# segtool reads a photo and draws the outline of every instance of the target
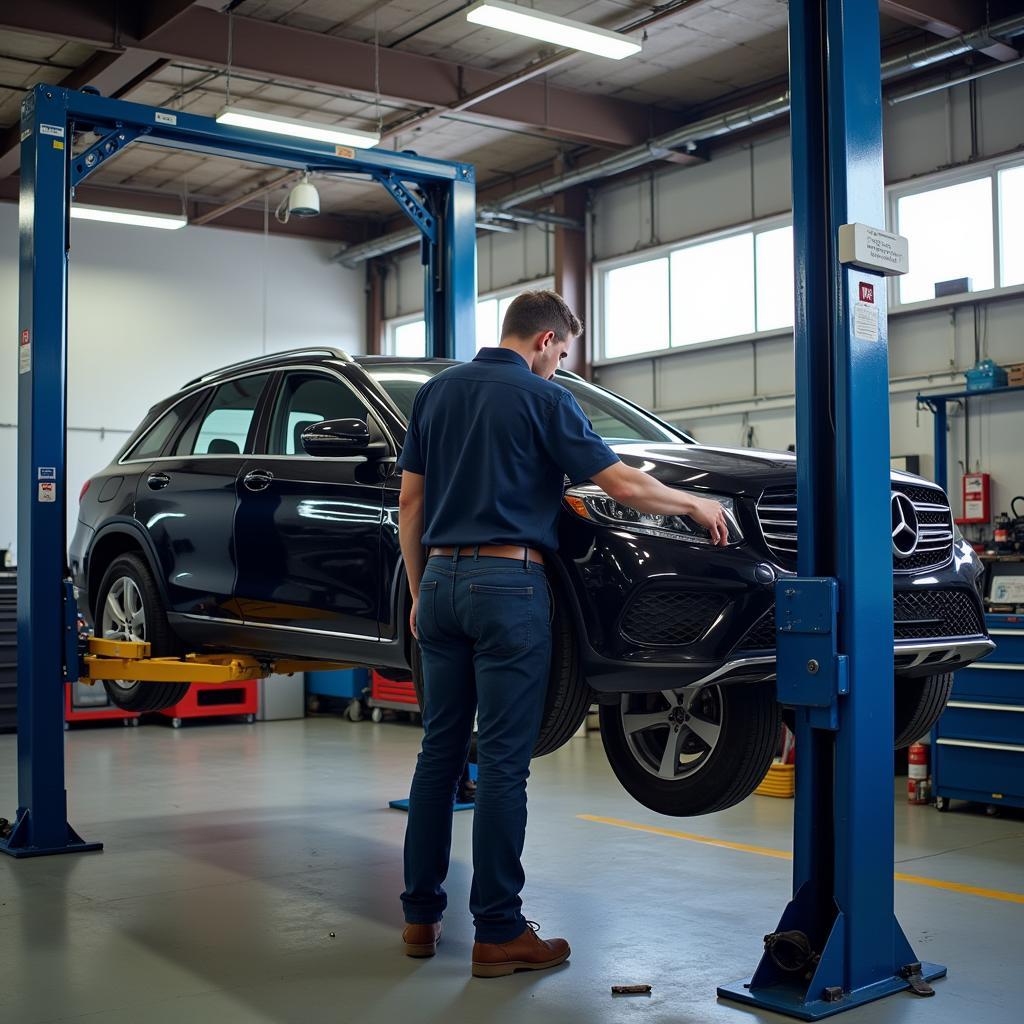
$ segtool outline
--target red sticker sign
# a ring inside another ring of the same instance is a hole
[[[861,282],[859,285],[859,293],[860,301],[870,303],[874,303],[874,285],[872,284]]]

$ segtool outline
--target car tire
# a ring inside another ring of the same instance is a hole
[[[669,704],[669,694],[624,694],[617,703],[600,705],[601,734],[607,758],[619,782],[639,803],[660,814],[683,817],[720,811],[742,801],[761,783],[772,761],[779,737],[780,713],[773,686],[762,683],[705,687],[695,698],[689,712]],[[683,720],[684,712],[692,715],[687,721],[703,721],[704,740]],[[666,746],[676,736],[679,740],[674,765]],[[639,717],[632,722],[628,733],[626,721],[631,715],[643,716],[645,724],[638,728]]]
[[[951,695],[953,684],[953,673],[946,673],[898,680],[895,687],[895,712],[894,745],[896,749],[902,749],[929,733],[941,715]]]
[[[129,553],[117,556],[103,575],[98,591],[94,617],[97,635],[120,639],[140,639],[150,642],[152,657],[165,657],[180,654],[178,641],[171,631],[155,580],[147,563],[140,555]],[[123,710],[142,712],[160,711],[179,702],[188,691],[190,684],[122,681],[104,681],[104,686],[112,703]],[[115,605],[124,612],[132,602],[137,602],[142,614],[138,622],[129,624],[126,617],[118,618],[108,606],[108,599],[113,592]]]
[[[568,615],[558,597],[558,588],[552,585],[553,600],[552,645],[549,679],[541,727],[532,757],[539,757],[553,752],[561,747],[577,732],[584,721],[595,696],[582,673],[576,636]],[[422,658],[418,643],[412,640],[410,659],[415,692],[421,711],[424,706]],[[472,751],[470,760],[475,762],[475,755]]]

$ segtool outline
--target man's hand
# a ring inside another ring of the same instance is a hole
[[[708,530],[711,536],[712,543],[717,546],[724,546],[728,540],[728,523],[724,507],[716,500],[692,496],[694,507],[688,516],[695,522]]]
[[[413,597],[409,623],[411,632],[414,638],[418,640],[417,620],[418,602],[418,597]]]

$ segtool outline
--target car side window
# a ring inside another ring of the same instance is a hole
[[[194,407],[194,402],[185,399],[166,411],[142,437],[132,449],[127,458],[140,460],[155,458],[161,455],[166,444],[188,414]]]
[[[277,398],[268,441],[268,454],[306,457],[306,453],[301,444],[301,436],[305,428],[325,420],[354,418],[367,421],[368,411],[361,399],[348,387],[337,379],[321,374],[292,372],[286,375]]]
[[[242,378],[219,385],[210,400],[182,435],[176,447],[176,455],[235,455],[244,453],[261,393],[269,377],[269,373]]]

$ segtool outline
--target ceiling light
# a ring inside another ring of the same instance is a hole
[[[562,46],[617,60],[640,52],[641,45],[623,34],[592,27],[576,21],[543,13],[500,0],[483,0],[466,12],[466,19],[472,23],[499,29]]]
[[[184,227],[188,222],[184,215],[176,215],[138,212],[121,209],[96,206],[71,204],[70,216],[75,219],[99,221],[136,226],[150,227],[168,230],[174,230]]]
[[[380,134],[290,118],[231,106],[224,108],[216,118],[218,123],[294,137],[358,148],[369,148],[378,144],[380,140]]]

